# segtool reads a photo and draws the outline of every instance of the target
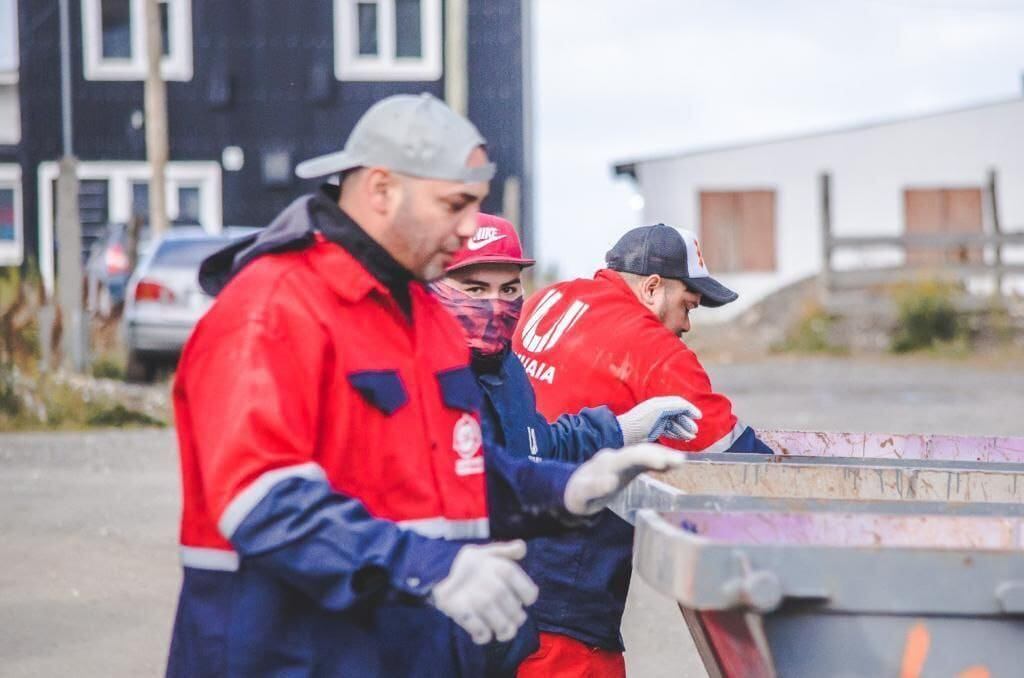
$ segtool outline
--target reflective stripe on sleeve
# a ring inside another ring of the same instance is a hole
[[[442,517],[431,518],[397,521],[398,526],[429,538],[441,538],[449,540],[478,539],[489,539],[489,518],[455,520]]]
[[[230,539],[240,524],[270,491],[278,483],[291,478],[303,478],[309,480],[325,480],[326,476],[322,467],[314,462],[307,462],[301,464],[279,468],[266,472],[260,476],[233,499],[224,510],[218,522],[218,529],[225,538]]]
[[[198,569],[234,572],[239,569],[239,555],[233,551],[209,548],[180,546],[180,555],[183,566]]]

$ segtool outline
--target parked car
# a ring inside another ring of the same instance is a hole
[[[94,236],[85,265],[87,300],[86,308],[90,313],[109,316],[114,308],[124,302],[127,285],[131,273],[128,237],[128,225],[121,223],[107,224]],[[141,260],[150,245],[150,234],[148,225],[142,225],[139,232],[138,255]]]
[[[204,258],[238,238],[253,233],[258,229],[246,227],[226,227],[221,234],[210,234],[197,227],[178,227],[170,230],[150,245],[128,281],[123,320],[123,327],[128,356],[126,375],[130,381],[152,381],[159,367],[175,361],[192,330],[214,299],[201,290],[198,281],[198,269]]]
[[[87,298],[87,311],[106,317],[110,315],[113,309],[124,302],[129,278],[132,272],[130,268],[129,238],[128,227],[125,223],[108,223],[90,236],[85,267]],[[151,238],[149,225],[144,223],[140,226],[137,255],[140,261],[148,250]],[[202,230],[200,225],[192,223],[179,223],[171,223],[171,229]],[[87,240],[83,231],[83,243]]]

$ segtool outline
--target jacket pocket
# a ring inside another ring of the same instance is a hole
[[[448,407],[469,412],[478,412],[482,399],[480,388],[470,368],[466,366],[445,370],[435,374],[440,387],[443,402]]]
[[[347,378],[349,382],[363,397],[366,401],[389,417],[408,402],[408,395],[400,375],[397,370],[368,370],[348,374]]]

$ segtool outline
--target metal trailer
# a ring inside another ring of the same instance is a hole
[[[732,513],[704,510],[662,513],[643,508],[636,515],[634,568],[654,588],[678,601],[710,676],[732,678],[848,676],[915,678],[921,676],[1021,676],[1024,663],[1024,554],[1021,550],[1024,518],[1016,516],[852,513],[801,511],[741,511]]]
[[[678,601],[710,676],[971,676],[1024,675],[1024,633],[1024,481],[1024,439],[812,433],[784,431],[763,436],[781,455],[703,455],[671,473],[640,477],[620,498],[615,510],[636,524],[634,567],[656,589]]]

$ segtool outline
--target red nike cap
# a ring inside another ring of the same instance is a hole
[[[477,264],[513,264],[525,267],[533,265],[535,260],[524,257],[520,240],[512,223],[502,218],[492,215],[480,213],[477,218],[478,229],[473,237],[469,239],[464,247],[456,253],[445,271],[447,272]]]

